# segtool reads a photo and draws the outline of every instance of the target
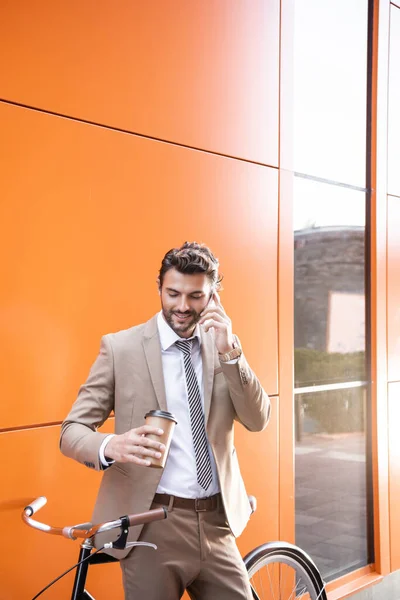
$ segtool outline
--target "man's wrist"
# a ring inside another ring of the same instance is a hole
[[[241,348],[237,342],[233,342],[233,348],[230,350],[224,353],[219,353],[219,358],[220,362],[225,363],[229,362],[240,357],[242,353],[242,349]]]
[[[100,462],[103,467],[107,467],[111,465],[115,462],[114,460],[106,456],[106,447],[109,442],[115,435],[116,434],[110,434],[104,438],[99,450],[99,458]]]

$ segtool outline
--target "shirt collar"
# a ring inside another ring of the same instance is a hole
[[[173,345],[175,344],[175,342],[184,338],[179,337],[176,333],[168,324],[165,320],[163,316],[162,311],[160,311],[157,316],[157,324],[160,340],[162,350],[165,351]],[[197,323],[192,337],[197,338],[198,340],[199,346],[201,346],[201,338],[200,333],[199,326]]]

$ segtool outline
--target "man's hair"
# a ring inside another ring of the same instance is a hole
[[[195,242],[186,242],[179,248],[173,248],[166,253],[162,261],[159,273],[159,285],[162,287],[164,277],[166,272],[173,268],[183,274],[193,274],[204,273],[209,279],[213,288],[217,291],[221,289],[221,282],[224,277],[218,273],[219,261],[206,245]]]

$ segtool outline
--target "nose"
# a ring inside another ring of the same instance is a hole
[[[183,313],[188,311],[189,310],[189,306],[188,301],[186,297],[182,295],[178,304],[178,310]]]

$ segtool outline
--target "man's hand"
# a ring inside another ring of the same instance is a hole
[[[144,436],[150,434],[154,434],[159,436],[163,434],[163,430],[148,425],[144,425],[138,428],[132,429],[124,434],[116,435],[110,439],[106,446],[104,453],[106,457],[121,463],[131,462],[139,465],[150,466],[150,462],[146,457],[160,458],[165,449],[165,445]]]
[[[219,293],[214,292],[211,301],[201,314],[199,324],[203,326],[206,333],[213,326],[215,333],[215,340],[217,349],[220,354],[224,354],[231,351],[234,347],[233,344],[234,340],[232,332],[232,324],[230,319],[227,315],[220,301]]]

